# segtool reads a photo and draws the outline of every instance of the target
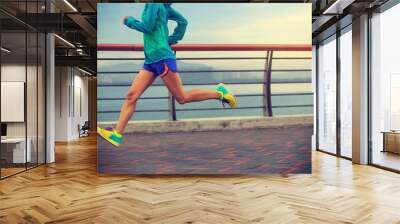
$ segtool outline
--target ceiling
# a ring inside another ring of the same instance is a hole
[[[26,4],[27,0],[0,0],[0,19],[2,31],[15,33],[25,29],[27,27],[40,32],[54,32],[59,35],[62,39],[56,37],[56,63],[59,65],[68,65],[85,66],[94,71],[96,70],[96,40],[97,18],[96,3],[136,2],[147,2],[145,1],[119,0],[47,0],[52,3],[46,7],[45,0],[31,1]],[[361,12],[375,8],[389,0],[254,0],[250,1],[240,0],[205,0],[204,2],[257,2],[280,3],[312,3],[313,17],[312,16],[313,28],[313,41],[314,43],[319,41],[335,32],[338,20],[345,21],[347,19],[351,24],[351,17],[355,16]],[[11,39],[15,41],[15,45],[19,44],[20,38]],[[177,0],[174,2],[194,2],[186,0]],[[347,22],[341,22],[341,25],[345,26]],[[48,13],[52,7],[53,13]],[[70,44],[67,43],[61,39],[67,40]],[[75,47],[70,47],[72,43]]]
[[[334,34],[337,30],[345,27],[352,23],[352,18],[358,16],[363,13],[370,11],[371,12],[377,8],[390,0],[313,0],[313,24],[312,28],[313,36],[313,44],[319,43],[321,41]]]

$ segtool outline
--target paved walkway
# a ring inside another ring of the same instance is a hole
[[[152,134],[133,134],[124,136],[124,141],[120,148],[115,148],[102,139],[98,138],[98,172],[103,173],[126,174],[255,174],[278,173],[311,173],[311,144],[312,126],[305,127],[295,127],[226,131],[188,132]]]

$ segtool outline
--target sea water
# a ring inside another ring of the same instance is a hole
[[[239,109],[224,109],[220,101],[216,100],[212,100],[190,103],[182,105],[175,103],[177,119],[194,118],[198,118],[250,116],[262,116],[264,103],[263,90],[266,87],[262,84],[253,84],[263,82],[264,73],[259,71],[251,72],[218,72],[217,70],[222,68],[209,66],[205,64],[193,64],[180,62],[179,65],[182,81],[186,90],[195,89],[207,89],[214,90],[218,82],[231,83],[241,83],[227,85],[236,95],[251,94],[261,96],[251,96],[237,97]],[[121,63],[106,64],[98,63],[98,88],[97,92],[98,98],[97,105],[99,122],[106,121],[117,121],[120,109],[123,103],[127,92],[141,65],[140,63],[125,62]],[[292,115],[304,115],[313,113],[313,97],[311,94],[311,71],[289,72],[283,72],[277,71],[272,73],[272,95],[273,116]],[[168,99],[145,99],[149,97],[168,97],[169,93],[159,77],[151,87],[147,89],[137,103],[136,109],[137,111],[132,118],[132,120],[158,120],[169,119],[170,115],[169,109],[170,107]],[[289,94],[291,93],[308,93],[308,95],[301,94],[297,95],[275,95],[278,94]],[[216,83],[211,85],[194,85],[199,83]],[[247,107],[259,107],[257,108],[246,108]],[[133,71],[127,74],[126,71]],[[126,73],[119,73],[123,71]]]

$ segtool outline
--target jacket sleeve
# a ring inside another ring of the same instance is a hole
[[[151,33],[153,30],[155,26],[159,8],[160,7],[155,4],[148,4],[144,10],[145,10],[144,14],[142,18],[142,22],[132,17],[128,17],[128,18],[124,20],[124,24],[130,28],[131,28],[143,33]]]
[[[185,33],[188,22],[187,21],[181,14],[174,9],[170,7],[168,13],[168,19],[171,20],[175,21],[177,24],[176,28],[175,28],[173,33],[170,37],[169,35],[169,44],[174,44],[178,43],[178,41],[182,40],[183,37]]]

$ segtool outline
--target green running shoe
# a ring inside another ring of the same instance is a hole
[[[122,143],[122,135],[118,133],[114,130],[109,130],[103,129],[99,127],[97,129],[97,133],[103,138],[107,141],[111,143],[113,145],[117,147]]]
[[[221,95],[220,99],[223,105],[224,107],[225,105],[225,103],[230,105],[231,108],[235,108],[237,106],[237,102],[236,98],[226,86],[222,83],[221,83],[217,85],[217,89],[216,89]]]

